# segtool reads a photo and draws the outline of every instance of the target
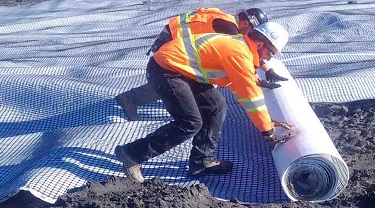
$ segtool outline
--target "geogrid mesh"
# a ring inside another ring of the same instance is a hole
[[[354,5],[348,5],[346,1],[255,1],[154,1],[53,0],[30,6],[0,7],[0,96],[0,201],[7,199],[21,189],[29,190],[38,197],[52,203],[68,189],[80,186],[90,180],[103,180],[110,175],[123,176],[120,162],[115,159],[113,152],[115,145],[129,142],[146,135],[165,123],[170,119],[161,102],[140,106],[139,111],[142,121],[129,123],[114,99],[117,94],[145,83],[145,67],[148,60],[145,54],[157,35],[170,17],[201,7],[218,7],[229,13],[236,13],[240,8],[259,7],[266,11],[270,19],[285,26],[291,36],[283,54],[282,60],[310,102],[342,102],[375,98],[375,58],[374,13],[375,3],[366,0]],[[172,184],[188,185],[200,182],[206,184],[215,197],[226,199],[236,198],[241,201],[252,203],[280,202],[289,200],[283,191],[269,149],[246,115],[227,89],[220,89],[227,99],[229,108],[217,154],[218,158],[231,159],[236,166],[232,174],[220,176],[207,176],[196,181],[186,178],[187,160],[190,149],[189,141],[144,164],[143,174],[148,178],[157,176]]]

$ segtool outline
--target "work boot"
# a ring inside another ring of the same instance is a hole
[[[123,170],[126,176],[131,179],[140,183],[143,183],[144,181],[144,177],[142,176],[141,169],[142,165],[138,163],[133,160],[128,154],[125,146],[116,146],[115,151],[116,158],[123,163]]]
[[[125,115],[128,119],[128,120],[132,121],[136,121],[140,120],[140,117],[137,112],[137,105],[134,104],[131,100],[126,97],[126,95],[121,94],[115,97],[116,101],[121,107],[122,108]]]
[[[224,174],[230,172],[233,168],[233,163],[230,161],[225,161],[213,160],[215,161],[208,162],[204,164],[204,167],[197,168],[191,167],[189,167],[188,176],[191,177],[200,177],[209,174]]]

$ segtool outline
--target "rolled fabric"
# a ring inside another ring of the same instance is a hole
[[[273,159],[279,175],[283,189],[287,196],[294,201],[300,201],[320,202],[332,199],[341,193],[348,183],[349,177],[349,171],[346,164],[338,152],[331,139],[304,96],[301,90],[282,62],[276,59],[271,59],[267,64],[274,69],[276,73],[290,80],[278,82],[282,87],[273,90],[263,89],[266,102],[271,118],[277,121],[282,121],[293,125],[292,130],[296,133],[295,137],[283,144],[277,144],[272,152]],[[278,127],[275,132],[277,135],[286,133],[289,131]],[[264,73],[259,73],[261,79]]]

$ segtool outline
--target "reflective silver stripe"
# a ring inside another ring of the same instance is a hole
[[[252,101],[242,102],[244,106],[244,107],[246,110],[257,109],[260,107],[264,106],[265,105],[265,101],[264,99],[260,99],[262,100]]]
[[[209,79],[218,79],[222,78],[227,77],[227,73],[221,70],[210,69],[206,69],[202,68],[201,59],[200,55],[199,57],[199,52],[204,46],[208,44],[211,39],[217,37],[226,37],[235,39],[240,41],[245,44],[246,44],[241,37],[242,36],[233,36],[229,35],[212,33],[213,34],[209,34],[201,36],[199,38],[194,41],[194,37],[195,36],[191,36],[183,38],[183,42],[185,47],[186,53],[188,57],[190,67],[194,70],[195,76],[197,77],[197,81],[202,82],[209,83]],[[193,45],[193,40],[195,43]]]
[[[254,112],[262,110],[267,108],[265,104],[265,102],[264,98],[258,99],[259,98],[255,98],[259,100],[249,99],[239,99],[237,93],[232,91],[234,98],[238,100],[243,106],[243,107],[246,111],[247,112]]]
[[[186,53],[188,57],[189,65],[194,71],[195,75],[197,78],[199,82],[205,82],[204,77],[201,71],[199,68],[197,60],[197,52],[196,48],[192,45],[191,41],[193,41],[194,36],[189,36],[182,39],[185,47]]]
[[[209,79],[212,78],[221,78],[223,73],[225,74],[224,77],[227,76],[225,72],[220,71],[220,74],[218,74],[219,72],[212,71],[212,72],[207,71],[202,68],[202,65],[201,58],[199,55],[199,51],[208,43],[210,39],[216,37],[221,37],[217,34],[209,34],[202,36],[195,40],[195,48],[197,57],[197,61],[196,68],[192,66],[195,72],[201,76],[196,78],[198,78],[198,80],[209,83]],[[222,75],[221,76],[221,77],[218,76]]]
[[[186,13],[182,15],[180,15],[180,27],[182,30],[181,38],[182,37],[183,37],[191,35],[191,34],[190,24],[188,24],[188,21],[191,17],[192,16],[196,14],[196,12],[190,12]]]
[[[195,42],[196,48],[200,50],[202,47],[203,49],[203,45],[206,44],[207,44],[208,40],[214,37],[219,36],[226,36],[224,35],[212,33],[210,34],[209,32],[209,34],[199,37]]]
[[[223,71],[209,71],[205,70],[206,72],[207,77],[211,79],[218,79],[222,78],[227,77],[227,73]]]

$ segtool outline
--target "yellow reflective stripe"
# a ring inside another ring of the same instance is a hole
[[[216,39],[221,37],[230,38],[241,42],[246,45],[242,38],[242,35],[237,35],[233,36],[231,35],[212,33],[208,33],[210,34],[203,35],[194,40],[194,36],[191,36],[183,38],[183,42],[189,63],[190,68],[193,69],[193,73],[199,82],[209,83],[209,79],[218,79],[222,78],[227,77],[227,73],[220,69],[204,69],[202,66],[202,60],[198,52],[206,46],[212,41]],[[186,20],[188,18],[185,18],[185,22]]]
[[[190,57],[195,57],[192,59],[195,59],[195,62],[190,62],[191,69],[192,68],[193,68],[196,74],[196,78],[198,82],[204,82],[202,83],[208,82],[206,74],[201,70],[202,68],[202,61],[196,46],[194,38],[193,40],[194,36],[190,36],[189,40],[190,46],[194,50],[189,54],[187,55]]]
[[[198,64],[201,60],[197,60],[199,59],[197,58],[201,59],[200,58],[197,54],[196,48],[194,47],[193,40],[194,36],[189,36],[182,39],[185,47],[186,52],[189,63],[190,68],[193,69],[193,73],[197,79],[198,82],[206,82],[204,78],[204,76]]]
[[[199,79],[209,83],[209,78],[211,78],[205,69],[203,69],[202,64],[202,60],[199,54],[199,52],[202,48],[208,44],[209,44],[209,40],[219,36],[216,34],[208,34],[200,37],[195,40],[195,48],[197,55],[196,54],[197,60],[197,66],[200,71],[200,74],[203,76]]]
[[[227,76],[226,72],[223,71],[219,69],[215,70],[216,69],[204,69],[202,66],[201,57],[199,56],[197,56],[198,64],[199,68],[201,71],[204,80],[209,81],[209,79],[219,79]],[[220,34],[222,35],[214,34],[207,34],[196,39],[195,44],[196,45],[197,53],[206,46],[212,41],[217,38],[224,37],[231,37],[228,35]]]
[[[209,34],[211,35],[206,35],[199,38],[195,41],[196,51],[197,49],[197,55],[201,49],[208,44],[208,40],[210,37],[214,37],[213,34]],[[206,81],[207,82],[209,82],[209,79],[207,75],[205,70],[203,70],[201,57],[198,55],[197,58],[198,62],[198,66],[200,70],[202,75],[202,79]]]
[[[180,21],[184,18],[182,17],[184,16],[180,15],[178,17],[177,15],[178,22],[177,20],[178,24],[178,27],[181,28],[182,31],[182,21]],[[181,37],[184,37],[182,35],[184,34],[181,34]],[[183,33],[183,32],[184,31],[180,32]]]
[[[255,101],[241,102],[245,108],[246,110],[257,109],[261,107],[265,106],[265,102],[264,99],[262,100]]]
[[[267,109],[266,105],[262,106],[256,108],[250,109],[246,109],[246,113],[247,111],[248,113],[251,112],[256,112],[261,111]]]
[[[181,28],[182,32],[181,37],[183,37],[188,36],[192,34],[191,31],[191,27],[189,23],[190,18],[196,14],[196,12],[189,12],[182,15],[179,15],[179,27]]]
[[[260,100],[264,100],[264,95],[259,95],[259,96],[251,98],[239,98],[238,100],[241,102],[252,102]]]
[[[238,99],[239,102],[243,104],[243,106],[246,110],[248,112],[253,112],[262,110],[266,108],[264,96],[263,95],[252,98],[242,98]]]
[[[203,35],[197,38],[195,42],[196,46],[197,49],[200,50],[206,46],[207,45],[208,45],[211,40],[216,37],[216,38],[218,37],[222,37],[221,35],[215,34],[205,34],[207,35]]]

